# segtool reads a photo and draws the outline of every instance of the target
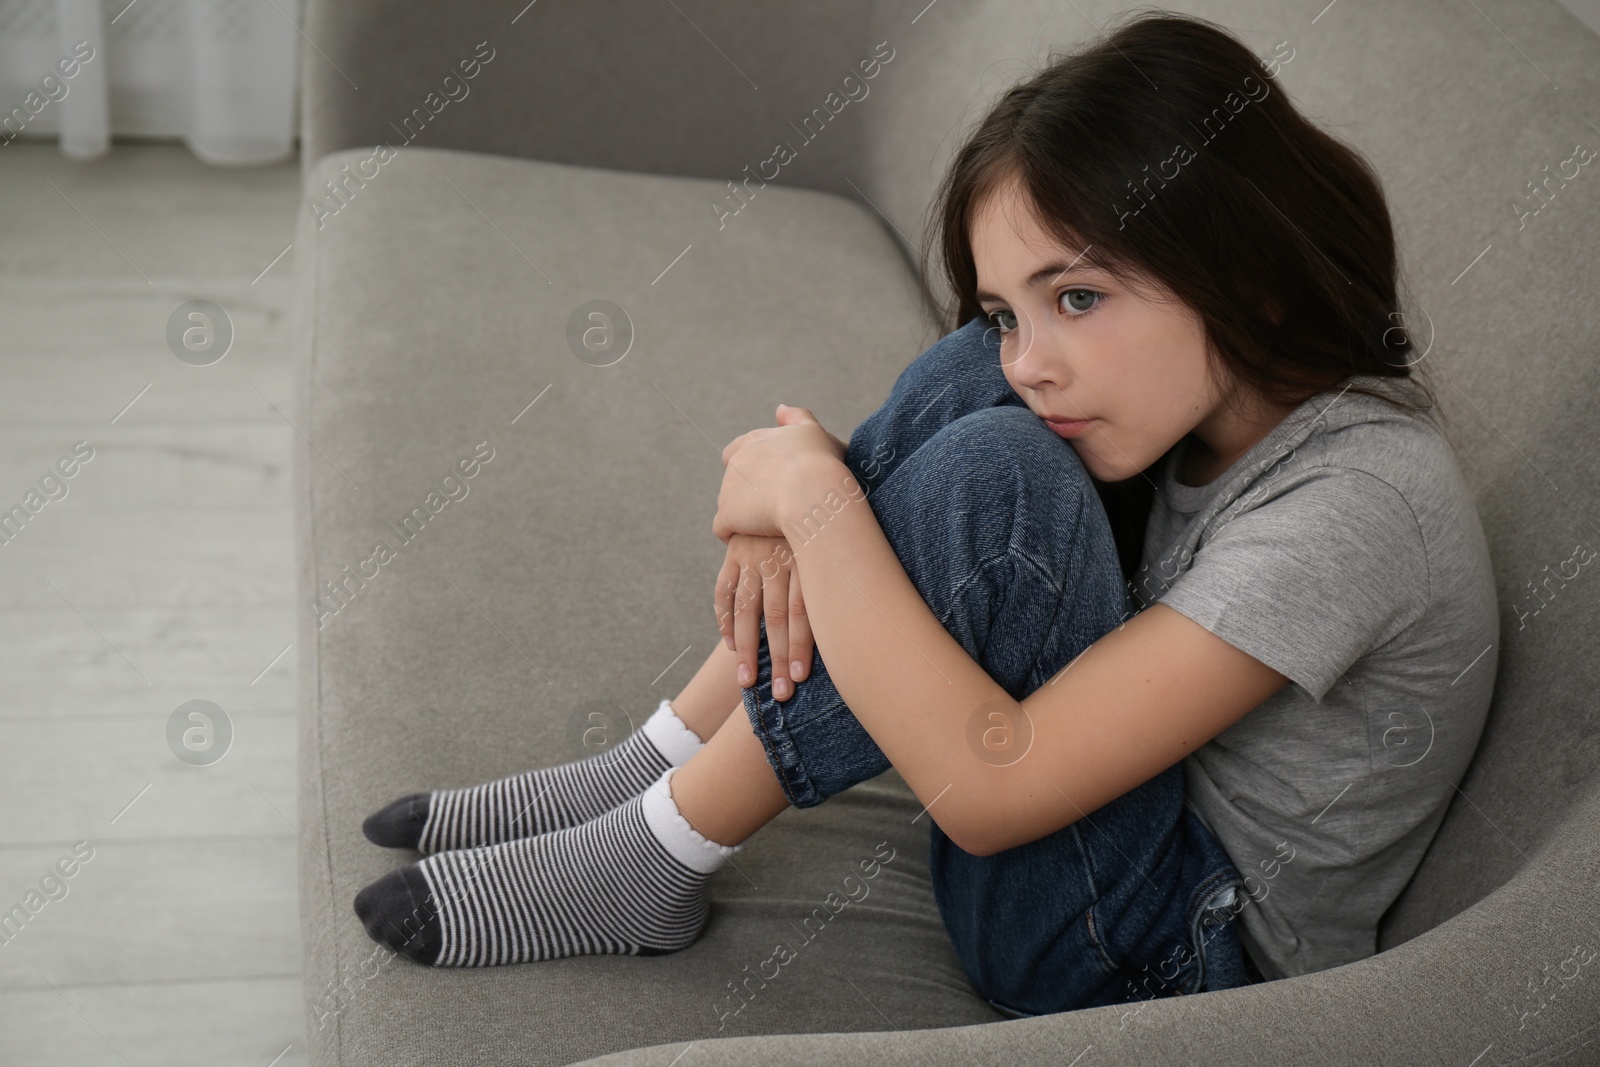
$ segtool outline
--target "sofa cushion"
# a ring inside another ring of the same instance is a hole
[[[1399,244],[1404,320],[1418,340],[1418,373],[1432,381],[1488,540],[1502,614],[1494,698],[1476,755],[1420,867],[1380,924],[1380,952],[1429,931],[1507,882],[1571,812],[1575,792],[1600,766],[1600,660],[1590,652],[1600,619],[1590,560],[1600,554],[1600,523],[1590,513],[1600,469],[1594,401],[1600,387],[1600,316],[1595,315],[1600,182],[1593,182],[1600,134],[1600,41],[1559,2],[1538,0],[1498,6],[1427,0],[1374,6],[1197,0],[1168,6],[1220,23],[1278,70],[1274,83],[1313,121],[1367,155],[1383,184]],[[844,163],[863,194],[916,241],[920,218],[966,129],[1009,86],[1047,61],[1047,54],[1086,42],[1137,5],[991,2],[927,7],[926,0],[888,0],[874,7],[879,31],[899,48],[891,74],[875,83],[860,162]],[[937,274],[928,280],[936,296],[945,292]],[[1423,731],[1409,730],[1411,744],[1426,743]]]
[[[716,941],[762,896],[725,871],[711,934],[688,951],[708,967],[672,970],[656,1002],[632,996],[651,960],[569,961],[494,972],[422,975],[393,962],[368,983],[357,977],[371,950],[345,909],[354,889],[391,863],[359,838],[359,816],[400,789],[466,782],[517,769],[578,735],[559,715],[643,713],[715,639],[712,626],[656,642],[620,661],[632,687],[553,693],[600,658],[561,656],[586,619],[561,627],[515,613],[535,566],[541,605],[617,596],[616,573],[650,572],[636,587],[665,598],[660,567],[603,565],[667,556],[655,525],[708,520],[718,471],[710,457],[697,519],[648,464],[667,447],[694,453],[688,418],[717,446],[770,416],[776,400],[807,403],[841,436],[884,395],[893,375],[931,336],[908,343],[912,287],[859,210],[795,211],[801,185],[861,198],[916,246],[919,220],[965,124],[1052,49],[1094,37],[1111,11],[1041,3],[820,2],[771,6],[756,20],[740,4],[646,7],[613,0],[522,9],[466,3],[441,20],[434,4],[315,0],[307,5],[306,160],[315,187],[339,168],[322,153],[422,126],[421,138],[296,238],[302,431],[296,469],[302,591],[372,552],[364,537],[421,500],[434,478],[494,432],[520,433],[558,396],[566,433],[594,433],[587,406],[615,399],[651,433],[560,453],[572,470],[546,470],[557,436],[498,453],[472,487],[322,631],[302,630],[302,819],[308,999],[349,969],[350,1003],[312,1034],[312,1062],[565,1062],[588,1051],[704,1034],[678,1009],[683,986],[768,956],[719,956]],[[1262,57],[1293,49],[1278,81],[1314,118],[1370,155],[1388,191],[1409,283],[1408,316],[1424,339],[1491,545],[1504,615],[1495,702],[1478,756],[1418,874],[1387,916],[1378,957],[1296,979],[1137,1006],[934,1031],[975,1017],[950,977],[894,938],[894,959],[855,942],[832,977],[851,976],[862,1014],[840,1028],[879,1032],[697,1044],[681,1063],[1063,1062],[1088,1047],[1104,1063],[1255,1063],[1339,1047],[1352,1062],[1475,1062],[1486,1054],[1543,1062],[1594,1043],[1597,986],[1564,983],[1566,966],[1594,943],[1600,668],[1590,650],[1600,607],[1585,591],[1598,532],[1585,514],[1599,454],[1589,444],[1600,330],[1591,308],[1600,220],[1585,180],[1555,180],[1580,142],[1594,148],[1600,43],[1554,0],[1466,7],[1437,0],[1372,8],[1206,0],[1177,5],[1230,26]],[[704,370],[678,362],[628,389],[578,390],[554,352],[572,306],[599,295],[629,306],[648,341],[611,371],[678,352],[689,320],[651,304],[668,292],[760,353]],[[714,179],[651,185],[593,170],[556,183],[542,166],[538,195],[605,210],[522,216],[451,172],[452,190],[422,144]],[[728,186],[882,41],[897,49],[864,101],[842,110],[767,189],[713,235],[706,221]],[[875,801],[893,772],[811,812],[786,814],[753,842],[740,867],[771,892],[774,877],[752,869],[769,841],[807,826],[820,840],[765,869],[825,862],[852,805]],[[733,1020],[754,1030],[814,1030],[832,1025],[807,997],[783,1002],[787,971]],[[580,543],[556,558],[523,555],[520,581],[494,581],[511,560],[488,550],[510,498],[537,539]],[[499,50],[464,102],[430,118],[424,96],[482,41]],[[666,538],[708,553],[679,590],[701,598],[721,547],[700,528]],[[682,225],[630,198],[688,188]],[[606,1062],[671,1063],[684,1047],[659,1044]],[[750,380],[786,374],[829,389],[796,396]],[[794,278],[836,327],[794,316]],[[542,482],[500,496],[491,478],[507,466]],[[393,709],[393,737],[372,738],[365,707]],[[935,987],[885,1003],[877,986],[900,993],[913,968]],[[479,297],[524,280],[545,302]],[[575,559],[613,580],[562,584]],[[783,882],[789,906],[821,900],[822,870],[810,893]],[[529,658],[494,659],[495,625]],[[499,423],[501,399],[517,409],[552,386],[516,424]],[[926,898],[915,937],[939,938]],[[526,998],[522,982],[548,982],[547,1000]],[[848,241],[812,224],[850,220]],[[583,489],[603,482],[634,490],[632,498]],[[698,263],[696,284],[672,288],[675,274]],[[685,414],[644,403],[668,394]],[[1537,216],[1531,182],[1549,182]],[[616,529],[636,515],[651,534]],[[773,357],[804,351],[803,369]],[[671,383],[703,399],[684,406]]]
[[[296,242],[300,368],[294,421],[304,440],[296,467],[302,719],[300,816],[308,1026],[318,1062],[562,1064],[635,1046],[764,1032],[868,1031],[985,1022],[1002,1018],[967,986],[936,912],[926,868],[928,817],[894,770],[814,809],[786,811],[714,878],[711,925],[690,949],[623,965],[597,956],[486,969],[426,969],[375,950],[351,908],[357,890],[414,853],[378,849],[361,836],[362,818],[402,793],[470,784],[586,755],[622,737],[689,679],[717,640],[711,586],[725,551],[710,531],[726,443],[752,427],[773,424],[778,401],[808,406],[841,438],[882,401],[900,370],[929,343],[914,278],[891,236],[870,211],[832,195],[770,187],[721,227],[709,204],[726,193],[719,184],[411,146],[379,165],[361,148],[319,160],[309,187],[341,177],[341,198],[324,197],[303,215]],[[570,316],[592,299],[623,308],[635,334],[624,356],[568,347]],[[534,1011],[542,1041],[530,1048],[528,1014]]]
[[[1600,320],[1591,312],[1600,212],[1594,211],[1589,153],[1600,148],[1600,40],[1557,0],[1469,6],[1437,0],[1374,7],[1198,0],[1169,6],[1221,23],[1277,69],[1276,85],[1321,126],[1360,149],[1373,163],[1388,195],[1403,265],[1405,321],[1424,345],[1420,373],[1432,375],[1489,541],[1503,617],[1495,698],[1476,758],[1419,869],[1380,927],[1380,949],[1418,936],[1502,886],[1570,811],[1570,793],[1600,766],[1599,660],[1585,652],[1600,618],[1600,602],[1584,592],[1590,553],[1600,549],[1600,533],[1586,516],[1584,492],[1600,472],[1600,452],[1586,445],[1600,376]],[[777,139],[802,146],[780,181],[856,197],[884,214],[909,249],[923,246],[927,206],[966,130],[1000,94],[1055,53],[1096,38],[1125,7],[993,0],[957,5],[915,0],[768,4],[757,21],[736,3],[703,3],[692,13],[617,0],[531,7],[510,26],[498,4],[460,4],[442,21],[431,5],[381,0],[308,4],[308,30],[331,61],[306,64],[308,163],[327,150],[390,137],[397,121],[427,144],[665,173],[733,178],[757,170]],[[435,122],[416,107],[439,72],[483,41],[500,52],[472,84],[470,102],[445,108]],[[847,70],[879,49],[886,58],[859,103],[821,107]],[[738,220],[761,211],[763,189]]]

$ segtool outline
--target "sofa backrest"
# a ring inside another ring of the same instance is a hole
[[[1406,317],[1424,343],[1451,440],[1476,498],[1493,559],[1502,614],[1497,686],[1480,749],[1422,866],[1385,919],[1380,948],[1417,935],[1472,904],[1511,876],[1564,811],[1576,785],[1600,765],[1600,657],[1591,653],[1600,631],[1600,450],[1588,435],[1600,431],[1600,322],[1595,248],[1600,248],[1600,158],[1581,168],[1571,160],[1578,145],[1600,153],[1599,107],[1600,39],[1555,2],[1473,7],[1431,1],[1357,8],[1235,2],[1182,5],[1180,9],[1226,25],[1261,57],[1292,50],[1276,81],[1305,112],[1368,155],[1386,186],[1412,300]],[[1095,36],[1075,4],[994,3],[935,8],[907,25],[926,0],[880,5],[874,38],[895,44],[897,65],[860,116],[870,128],[860,187],[899,230],[920,240],[922,213],[947,160],[991,100],[1058,49]],[[1576,170],[1548,185],[1548,205],[1531,218],[1519,212],[1541,207],[1526,184]],[[1105,8],[1084,9],[1104,25]]]
[[[1173,6],[1229,27],[1261,57],[1292,48],[1276,82],[1307,113],[1369,156],[1384,181],[1398,233],[1412,330],[1425,344],[1451,437],[1477,501],[1493,557],[1503,617],[1496,695],[1479,752],[1420,871],[1386,918],[1380,948],[1416,936],[1506,882],[1566,812],[1569,798],[1600,760],[1600,660],[1588,653],[1600,628],[1600,453],[1587,437],[1600,426],[1591,404],[1600,393],[1595,247],[1600,247],[1600,166],[1573,166],[1577,147],[1600,151],[1599,39],[1554,0],[1469,4],[1429,0],[1374,6],[1227,1]],[[904,0],[644,5],[608,0],[569,5],[452,4],[449,20],[419,0],[312,0],[306,26],[321,55],[306,54],[305,166],[332,149],[385,143],[474,150],[624,170],[706,177],[721,183],[705,204],[719,227],[760,206],[762,180],[850,197],[878,215],[914,264],[934,186],[967,128],[999,93],[1047,60],[1050,52],[1095,37],[1114,11],[1105,4]],[[467,66],[436,68],[441,37]]]

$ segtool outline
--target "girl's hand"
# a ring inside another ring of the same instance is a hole
[[[727,555],[716,585],[715,608],[721,633],[738,654],[738,682],[743,689],[755,684],[760,635],[759,618],[765,613],[767,638],[772,664],[772,686],[774,698],[787,701],[794,693],[793,683],[803,679],[811,662],[814,643],[805,612],[794,558],[785,538],[734,534],[729,538]]]
[[[808,421],[814,424],[830,442],[836,458],[843,463],[848,450],[847,443],[824,429],[809,409],[779,404],[777,411],[777,420],[780,426],[788,426]]]
[[[726,545],[735,534],[782,539],[784,532],[779,526],[778,511],[784,495],[812,470],[820,459],[842,465],[847,444],[825,430],[808,409],[779,405],[777,410],[778,428],[757,428],[736,438],[722,452],[725,469],[711,532]]]

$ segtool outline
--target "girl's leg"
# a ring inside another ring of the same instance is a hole
[[[943,625],[1014,699],[1023,699],[1129,614],[1132,608],[1104,510],[1077,455],[1006,390],[996,354],[974,322],[938,342],[902,375],[888,403],[856,429],[846,460],[860,481],[874,487],[868,501],[909,576]],[[1036,1014],[1242,984],[1236,928],[1220,899],[1242,883],[1227,855],[1183,805],[1182,767],[1176,766],[1046,838],[988,857],[973,857],[956,848],[932,821],[930,863],[937,903],[958,955],[974,985],[1002,1011]],[[744,691],[744,705],[785,794],[795,806],[808,807],[886,769],[889,763],[834,690],[818,650],[794,697],[780,705],[770,695],[771,666],[762,628],[756,684]]]
[[[761,743],[746,717],[742,714],[728,716],[703,749],[673,775],[670,793],[680,812],[701,835],[724,846],[737,846],[790,805],[767,760]],[[742,710],[742,704],[733,704],[729,710]]]
[[[639,730],[613,747],[588,758],[516,774],[477,785],[404,795],[370,815],[362,826],[367,839],[384,847],[411,848],[429,854],[449,849],[488,845],[581,824],[642,791],[669,764],[683,766],[699,742],[710,739],[744,698],[735,678],[737,655],[718,642],[687,686]],[[1000,371],[997,344],[987,337],[984,323],[976,320],[933,344],[900,375],[888,400],[852,434],[847,461],[865,487],[879,483],[933,433],[966,412],[993,406],[1022,405]],[[693,740],[683,737],[680,727],[686,727]]]
[[[1019,700],[1125,616],[1130,605],[1103,510],[1076,453],[1031,413],[1003,376],[998,341],[982,319],[974,319],[937,341],[900,374],[887,400],[854,430],[844,460],[862,486],[890,544],[930,608],[976,659],[995,636],[1008,655],[1003,673],[987,662],[990,675]],[[843,704],[821,664],[819,648],[792,699],[779,705],[770,694],[771,664],[762,620],[756,683],[742,691],[744,706],[793,805],[803,808],[888,768],[888,761]],[[1021,525],[1036,539],[1040,530],[1062,530],[1060,536],[1018,560],[1011,549],[1023,543],[1009,531]],[[1045,596],[1012,597],[1003,574],[1044,579]]]
[[[363,889],[354,900],[355,912],[373,939],[418,962],[436,966],[481,966],[602,953],[651,955],[674,951],[694,942],[709,915],[709,879],[746,838],[788,806],[745,716],[730,713],[740,705],[730,703],[721,726],[691,759],[662,773],[648,788],[580,825],[494,844],[441,851],[392,871]]]
[[[878,486],[869,501],[909,576],[950,633],[1016,700],[1025,697],[1125,616],[1129,604],[1106,517],[1076,454],[1012,397],[982,333],[972,323],[935,344],[902,375],[888,403],[853,434],[849,455],[858,479]],[[1182,818],[1180,768],[1176,766],[1051,836],[990,857],[971,857],[955,848],[933,822],[930,856],[935,897],[958,956],[974,984],[1002,1011],[1033,1014],[1203,989],[1208,952],[1223,963],[1239,949],[1231,922],[1219,922],[1221,891],[1242,884],[1226,856],[1193,817]],[[705,835],[674,805],[673,775],[690,771],[684,802],[704,827],[731,839],[746,836],[782,807],[770,792],[738,821],[747,797],[761,797],[745,733],[725,720],[713,739],[719,747],[695,768],[671,768],[645,793],[577,827],[480,849],[447,852],[394,871],[358,894],[355,907],[371,936],[424,963],[470,965],[599,952],[654,953],[679,949],[699,935],[708,907],[707,881],[734,848]],[[775,702],[763,623],[756,683],[741,696],[786,800],[805,807],[888,768],[888,762],[840,699],[817,655],[791,701]],[[737,803],[714,789],[717,771],[739,779]],[[1154,967],[1165,988],[1137,987],[1131,979]]]
[[[965,414],[994,407],[1016,407],[1029,411],[1004,377],[996,334],[982,319],[974,319],[933,344],[900,373],[886,401],[857,427],[849,440],[845,462],[869,494],[885,481],[904,460],[940,430]]]
[[[671,706],[681,721],[702,740],[709,741],[732,711],[742,706],[742,693],[736,679],[737,654],[719,640],[696,673],[679,693],[671,699]]]
[[[578,825],[643,792],[669,765],[682,766],[713,735],[742,698],[735,678],[736,654],[719,641],[688,685],[670,702],[665,701],[642,727],[608,749],[585,758],[516,774],[473,786],[411,794],[394,801],[365,819],[363,830],[368,839],[384,847],[411,848],[429,854],[450,849],[486,845]]]

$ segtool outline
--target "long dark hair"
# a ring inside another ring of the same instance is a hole
[[[1157,11],[1137,13],[1108,35],[1064,55],[1051,51],[1049,65],[1003,94],[959,147],[930,207],[938,229],[923,258],[938,247],[952,300],[940,310],[946,332],[982,316],[969,228],[986,197],[1013,179],[1026,191],[1047,233],[1138,292],[1155,280],[1204,321],[1211,364],[1275,403],[1297,404],[1358,374],[1392,379],[1373,389],[1351,382],[1347,390],[1377,396],[1430,422],[1439,414],[1432,387],[1412,372],[1420,360],[1398,303],[1396,247],[1388,208],[1377,174],[1361,154],[1302,117],[1275,80],[1277,72],[1221,27],[1205,20]],[[1144,472],[1118,483],[1095,483],[1114,525],[1125,574],[1135,568],[1155,482]]]

